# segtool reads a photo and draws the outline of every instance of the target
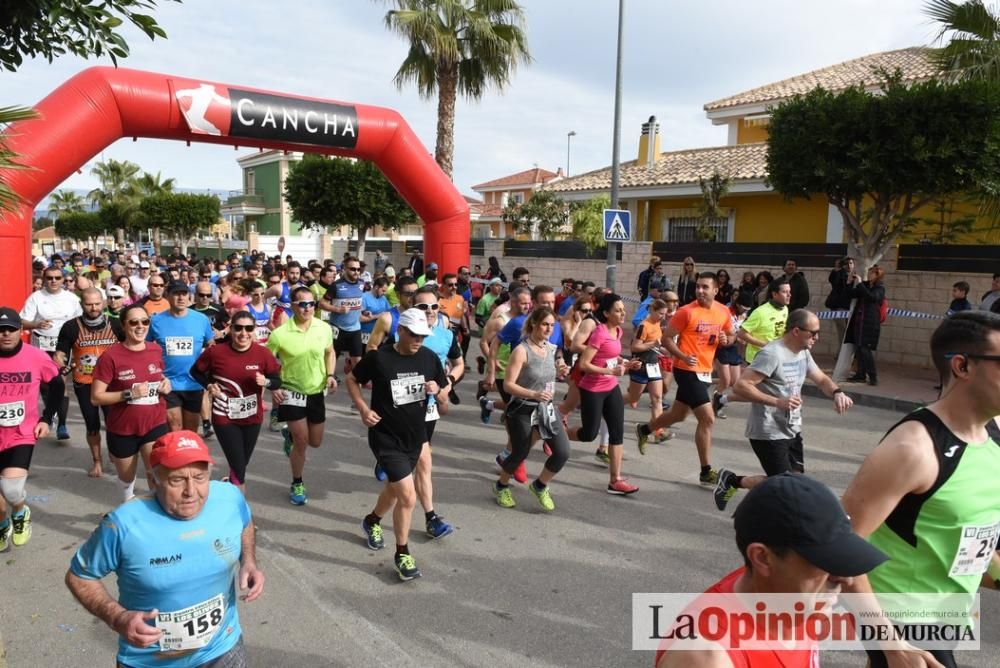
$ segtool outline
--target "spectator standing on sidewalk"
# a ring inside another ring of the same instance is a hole
[[[994,273],[991,288],[991,289],[984,294],[979,309],[983,311],[992,311],[997,312],[995,307],[1000,303],[1000,273]]]
[[[698,274],[694,259],[689,256],[684,258],[681,273],[677,282],[676,291],[678,295],[680,306],[684,306],[694,301],[696,297],[696,286],[698,278]]]
[[[792,298],[789,307],[790,312],[798,309],[807,307],[810,300],[809,286],[803,272],[798,271],[796,261],[792,259],[788,259],[784,264],[783,268],[786,278],[792,289]]]
[[[660,258],[654,255],[650,259],[648,267],[638,275],[637,286],[640,297],[640,300],[645,300],[648,296],[650,280],[654,273],[654,268],[656,264],[660,262]]]
[[[958,281],[952,285],[952,300],[946,313],[947,317],[959,312],[973,309],[972,305],[967,298],[971,286],[965,281]]]
[[[877,349],[881,327],[881,306],[886,297],[883,283],[885,272],[875,264],[868,272],[868,280],[860,281],[856,273],[852,279],[852,295],[857,301],[849,323],[845,342],[855,344],[858,364],[857,373],[848,382],[867,382],[873,386],[877,385],[877,372],[874,359],[874,353]]]
[[[832,311],[839,311],[850,310],[851,298],[851,278],[855,272],[855,260],[850,257],[845,257],[835,262],[835,267],[829,274],[828,281],[831,286],[831,291],[824,303],[825,307]],[[834,323],[837,334],[837,349],[844,341],[847,319],[835,318]]]

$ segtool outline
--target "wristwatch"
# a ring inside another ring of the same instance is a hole
[[[128,401],[132,400],[133,396],[133,393],[131,389],[127,389],[122,391],[122,397],[124,401]]]

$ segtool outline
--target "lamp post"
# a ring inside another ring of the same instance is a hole
[[[577,135],[575,131],[569,131],[567,134],[567,149],[566,172],[566,177],[568,178],[570,174],[570,152],[571,138]]]
[[[622,81],[623,35],[624,5],[626,0],[619,0],[616,65],[613,141],[612,153],[611,208],[619,208],[618,196],[619,192],[620,163],[619,158],[620,141]],[[607,247],[606,286],[614,292],[616,276],[616,251],[618,247],[618,243],[608,241]]]

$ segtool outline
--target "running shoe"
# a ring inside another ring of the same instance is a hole
[[[717,392],[714,392],[712,398],[712,408],[715,415],[718,416],[723,409],[723,405],[721,400],[723,395]]]
[[[528,486],[533,494],[544,511],[555,511],[555,505],[551,497],[549,490],[547,486],[540,489],[536,486],[535,482],[533,482]]]
[[[374,476],[379,482],[383,482],[387,480],[387,475],[383,469],[380,464],[376,463],[374,467]]]
[[[704,486],[713,487],[717,484],[718,480],[718,472],[714,469],[710,469],[707,473],[699,475],[699,483]]]
[[[11,519],[13,527],[12,537],[12,541],[14,545],[19,547],[25,545],[29,540],[31,536],[31,515],[29,506],[25,505],[23,513],[19,516],[14,514]]]
[[[202,425],[203,429],[203,437],[207,439],[208,438],[212,438],[214,435],[212,424],[210,421],[203,421]]]
[[[293,445],[292,438],[290,434],[290,431],[287,426],[281,429],[281,433],[284,440],[283,445],[283,450],[286,457],[290,457],[292,451]]]
[[[725,468],[721,468],[718,472],[718,479],[713,493],[716,506],[720,511],[724,511],[728,503],[736,493],[738,489],[736,485],[736,475],[731,471]]]
[[[0,553],[7,552],[10,548],[10,543],[11,525],[9,521],[0,531]]]
[[[665,399],[664,398],[661,402],[661,407],[664,411],[665,410],[669,409],[671,405],[671,402]]]
[[[509,486],[500,487],[498,483],[495,483],[493,487],[493,492],[498,505],[504,508],[514,508],[516,504]]]
[[[397,554],[394,560],[394,567],[399,577],[403,581],[408,581],[421,576],[421,573],[417,567],[411,554]]]
[[[384,546],[383,530],[380,524],[370,524],[365,517],[361,524],[361,526],[366,535],[366,541],[367,547],[371,550],[381,550]]]
[[[647,426],[643,423],[637,423],[635,426],[635,432],[637,440],[637,443],[640,454],[645,455],[649,437],[649,431],[643,429]]]
[[[430,519],[426,521],[426,531],[431,540],[445,537],[453,532],[453,527],[449,524],[445,522],[441,516],[436,514]]]
[[[293,483],[290,488],[290,493],[289,497],[292,504],[301,506],[307,504],[307,495],[304,483]]]
[[[662,443],[666,441],[670,440],[674,438],[675,434],[672,430],[666,428],[662,428],[657,430],[653,436],[654,443]]]
[[[481,407],[481,421],[485,424],[489,424],[491,415],[493,410],[488,404],[489,400],[485,395],[480,398],[479,402]]]
[[[70,436],[67,425],[58,425],[57,430],[57,440],[66,440],[70,439]]]
[[[282,428],[282,423],[279,421],[277,411],[273,409],[270,414],[269,428],[271,432],[279,432]]]
[[[638,491],[639,487],[631,484],[625,479],[619,479],[609,484],[607,488],[607,493],[613,495],[621,495],[625,496],[630,495]]]
[[[448,396],[452,404],[457,405],[461,405],[461,400],[459,396],[454,389],[451,389]]]
[[[725,409],[723,409],[718,411],[718,413],[716,413],[716,417],[720,419],[728,419],[728,415],[726,414]]]
[[[599,447],[595,452],[595,460],[599,463],[603,465],[610,465],[610,458],[607,450]]]

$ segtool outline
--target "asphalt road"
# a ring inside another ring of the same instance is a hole
[[[606,495],[607,471],[593,460],[593,448],[574,444],[573,458],[551,487],[557,511],[545,515],[524,486],[514,488],[518,507],[509,511],[496,506],[489,487],[495,478],[493,458],[505,439],[501,425],[482,425],[469,387],[464,387],[465,402],[439,423],[434,450],[436,508],[457,530],[438,543],[426,540],[418,506],[410,546],[424,577],[401,584],[393,571],[388,521],[386,549],[375,554],[365,548],[359,522],[372,506],[379,486],[371,472],[373,462],[359,417],[349,412],[346,391],[329,398],[327,434],[323,448],[310,452],[305,481],[310,495],[308,506],[292,507],[287,500],[289,472],[278,434],[264,433],[253,458],[248,490],[258,527],[258,559],[268,578],[263,598],[239,608],[252,666],[285,666],[651,666],[652,653],[630,651],[631,593],[700,591],[740,564],[729,515],[715,510],[710,493],[698,485],[693,422],[680,426],[678,438],[641,456],[627,434],[625,472],[642,490],[628,499]],[[75,603],[62,583],[71,554],[120,497],[111,474],[94,481],[85,475],[89,460],[80,419],[71,418],[72,440],[63,445],[47,438],[38,444],[27,489],[34,520],[31,543],[0,556],[0,668],[5,644],[10,667],[113,666],[116,642],[112,632]],[[878,409],[856,408],[846,417],[836,417],[828,401],[806,397],[804,412],[807,470],[841,493],[867,452],[898,416]],[[717,426],[713,462],[749,474],[760,469],[742,434],[747,407],[736,405]],[[1000,666],[1000,596],[990,591],[981,598],[986,641],[981,652],[962,654],[962,666]],[[823,666],[864,666],[863,654],[825,653]],[[529,460],[529,473],[536,473],[545,457],[536,451]],[[627,427],[649,412],[628,409]],[[224,462],[215,440],[212,451]]]

